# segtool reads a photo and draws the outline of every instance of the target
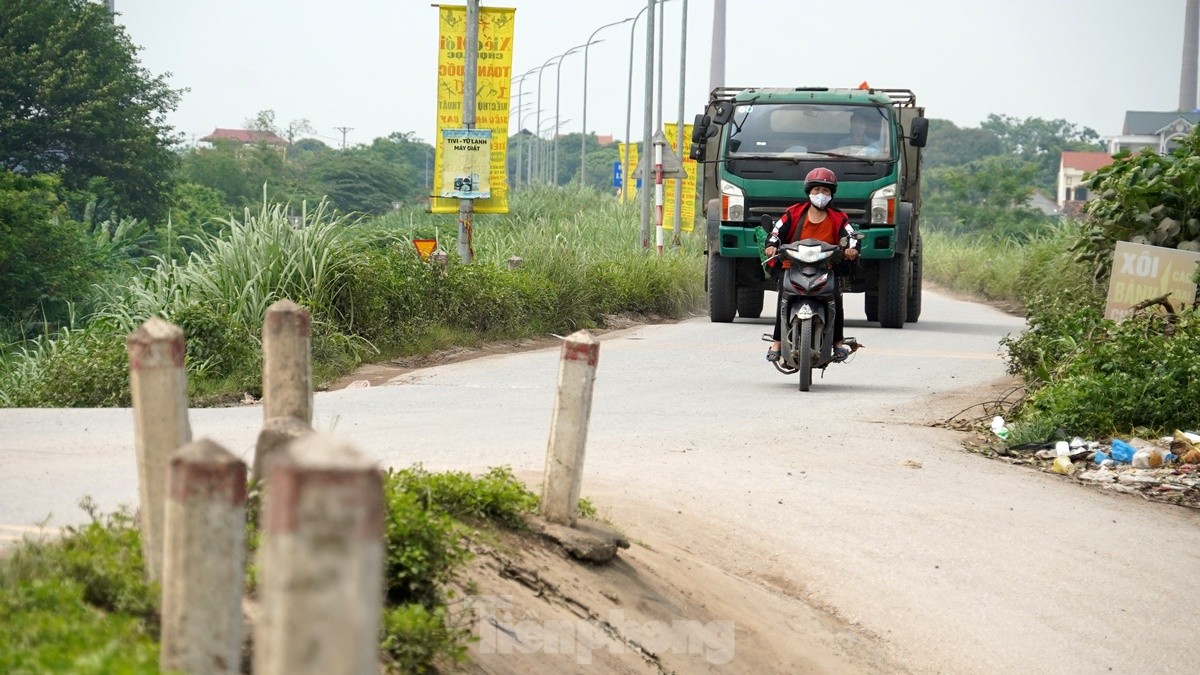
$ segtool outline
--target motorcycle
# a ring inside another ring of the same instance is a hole
[[[782,268],[783,282],[779,297],[778,316],[782,317],[780,359],[772,363],[782,374],[789,375],[799,372],[799,389],[804,392],[810,390],[814,369],[824,370],[829,364],[835,362],[834,345],[834,326],[838,288],[836,264],[842,260],[846,241],[839,246],[815,239],[804,239],[780,246],[773,257],[779,260]],[[845,337],[842,343],[854,353],[863,346],[854,337]],[[764,217],[764,227],[769,229],[769,217]],[[772,341],[772,335],[764,335],[763,340]]]

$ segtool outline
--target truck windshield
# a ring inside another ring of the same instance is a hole
[[[890,157],[892,153],[891,138],[890,109],[872,106],[832,104],[771,104],[756,103],[738,106],[728,126],[727,150],[728,156],[783,156],[814,155],[874,158]]]

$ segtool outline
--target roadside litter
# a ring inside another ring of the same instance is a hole
[[[1079,482],[1095,485],[1106,490],[1139,495],[1146,499],[1200,509],[1200,433],[1176,430],[1171,436],[1150,440],[1134,437],[1126,439],[1114,438],[1102,443],[1077,437],[1069,441],[1029,443],[992,449],[1003,459],[1011,463],[1031,465],[1046,471],[1070,477]],[[996,417],[992,424],[993,434],[1003,439],[997,428],[1007,431],[1002,418]]]

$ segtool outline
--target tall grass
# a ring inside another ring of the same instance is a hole
[[[1071,221],[1061,221],[1049,227],[1021,235],[994,236],[985,234],[973,235],[951,234],[935,230],[922,233],[924,274],[926,278],[946,288],[989,300],[1023,304],[1030,295],[1043,289],[1045,285],[1062,283],[1058,276],[1042,274],[1047,266],[1065,263],[1078,236],[1079,225]]]
[[[335,213],[324,202],[311,210],[303,205],[294,223],[287,205],[265,203],[259,211],[226,221],[222,237],[192,237],[193,250],[182,263],[165,257],[124,284],[101,289],[102,306],[78,335],[66,332],[25,346],[0,362],[0,405],[109,405],[128,402],[128,378],[113,372],[124,360],[124,337],[152,315],[180,324],[186,334],[189,389],[194,401],[220,400],[261,391],[260,331],[266,309],[276,300],[288,297],[312,312],[314,377],[318,383],[342,375],[373,353],[380,359],[497,339],[533,337],[604,326],[611,316],[624,314],[676,318],[698,310],[703,301],[702,240],[687,235],[679,248],[668,246],[663,254],[641,248],[637,207],[619,205],[612,196],[592,190],[543,188],[514,194],[510,215],[477,215],[473,232],[474,264],[466,265],[457,259],[457,218],[409,210],[370,220],[357,220]],[[452,260],[446,267],[420,260],[411,240],[436,236]],[[82,376],[89,363],[105,365],[93,379]],[[74,380],[87,381],[87,391],[70,385]],[[509,267],[512,257],[522,258],[523,265]]]

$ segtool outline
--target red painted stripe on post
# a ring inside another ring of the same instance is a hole
[[[172,458],[169,474],[169,496],[173,501],[184,502],[196,497],[211,497],[216,496],[228,498],[230,505],[236,507],[245,505],[247,494],[246,482],[247,472],[245,464],[239,461],[215,463],[205,463],[190,461],[180,458]]]
[[[268,310],[266,320],[268,329],[274,332],[293,327],[300,333],[306,336],[311,332],[311,314],[301,306],[293,304],[289,307],[273,307]]]
[[[151,336],[141,329],[137,330],[127,339],[127,349],[131,370],[142,370],[147,368],[176,367],[182,368],[186,351],[185,342],[182,336],[171,338],[165,340]],[[162,360],[163,352],[155,348],[164,342],[167,348],[166,354],[168,362],[163,365]]]
[[[563,360],[578,361],[586,361],[589,366],[596,366],[598,362],[599,346],[599,342],[587,343],[580,343],[565,341],[563,347]]]
[[[317,469],[298,466],[290,461],[282,459],[273,463],[268,471],[267,496],[263,520],[264,532],[284,534],[296,531],[299,524],[298,506],[302,495],[311,490],[337,489],[349,486],[354,489],[346,491],[353,498],[344,500],[340,505],[344,508],[360,508],[365,510],[365,517],[361,519],[354,535],[358,540],[377,539],[383,535],[382,477],[377,469],[362,470]]]

